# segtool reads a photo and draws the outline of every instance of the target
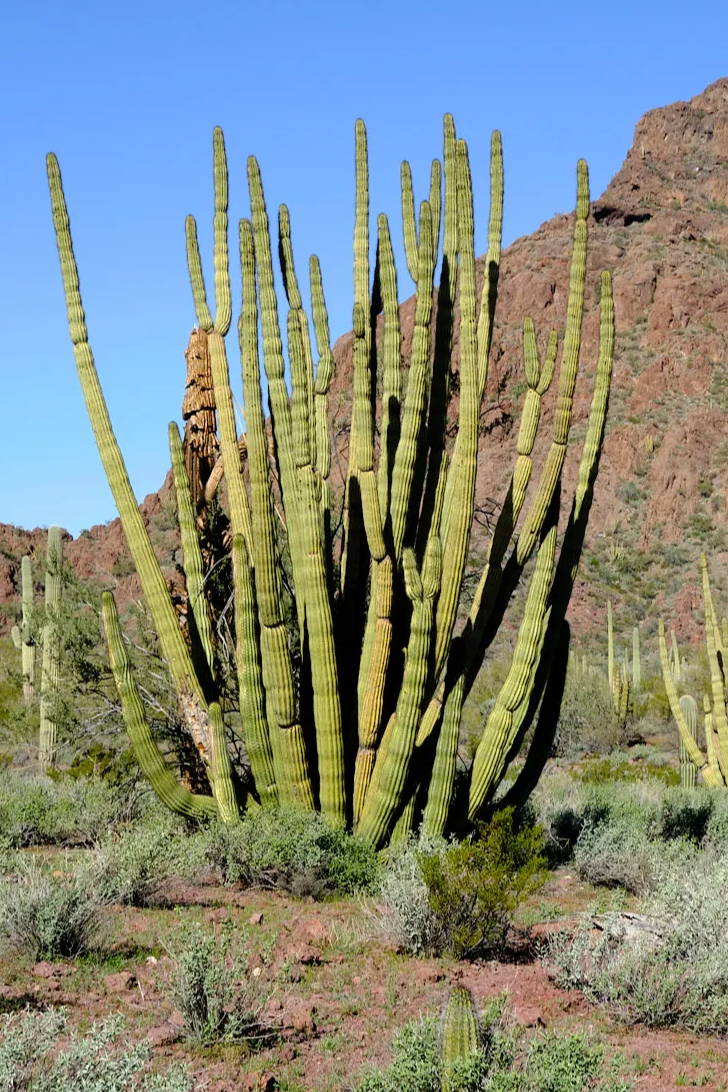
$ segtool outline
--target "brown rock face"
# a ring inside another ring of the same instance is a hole
[[[575,444],[566,471],[566,486],[572,489],[589,405],[597,339],[598,273],[603,268],[613,271],[617,330],[615,368],[608,432],[581,573],[570,612],[577,634],[602,623],[606,595],[615,601],[617,627],[649,618],[648,633],[659,612],[670,618],[680,608],[679,633],[696,637],[700,618],[697,561],[700,550],[709,551],[720,604],[728,610],[728,584],[720,578],[728,555],[728,231],[728,79],[721,79],[691,100],[651,111],[637,123],[633,145],[606,191],[593,203],[582,359],[572,433]],[[520,342],[521,320],[528,314],[535,320],[543,348],[550,328],[563,329],[573,217],[562,214],[512,244],[503,255],[500,293],[486,399],[482,408],[478,503],[487,512],[501,499],[512,467],[523,379]],[[67,544],[66,555],[82,576],[116,584],[122,598],[138,594],[135,575],[130,575],[120,527],[116,520]],[[0,604],[18,600],[19,557],[28,549],[42,557],[45,535],[0,525]],[[330,396],[334,422],[348,419],[351,384],[351,337],[347,335],[336,344],[337,372]],[[159,522],[167,501],[168,486],[144,502],[145,518]],[[160,546],[171,575],[175,558],[174,531],[160,531]],[[413,300],[402,303],[403,347],[406,352],[412,334]],[[547,401],[540,455],[547,445],[553,395]],[[346,453],[347,434],[338,435],[337,452]],[[486,533],[479,530],[474,545],[477,553]]]

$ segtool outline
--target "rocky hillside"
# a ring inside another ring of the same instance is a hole
[[[673,620],[679,636],[696,638],[701,615],[696,561],[702,549],[709,553],[719,603],[728,611],[728,509],[728,79],[719,80],[693,99],[649,112],[637,124],[634,141],[619,172],[592,206],[587,315],[573,436],[582,438],[596,353],[598,272],[602,267],[613,271],[618,336],[608,432],[586,553],[571,612],[576,633],[587,634],[602,626],[607,595],[614,600],[618,628],[646,619],[645,634],[652,632],[659,613]],[[503,256],[498,313],[487,396],[483,409],[478,502],[484,519],[502,496],[511,467],[523,385],[519,326],[525,314],[534,317],[543,344],[550,328],[563,326],[573,217],[563,214],[512,244]],[[67,555],[82,577],[112,581],[125,598],[137,593],[117,520],[68,542]],[[42,550],[44,535],[0,525],[0,605],[16,599],[20,555],[29,549]],[[175,552],[167,488],[145,500],[144,510],[172,572]],[[338,406],[347,403],[350,389],[350,337],[336,344]],[[405,344],[411,335],[413,308],[410,300],[402,305]],[[487,532],[481,530],[474,549],[481,549]],[[577,459],[573,456],[568,470],[572,482]]]

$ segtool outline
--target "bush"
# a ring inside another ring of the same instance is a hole
[[[614,709],[614,704],[606,676],[595,670],[589,671],[586,679],[582,678],[577,671],[569,670],[561,705],[554,747],[554,754],[568,758],[586,752],[606,753],[619,746],[624,738],[624,730]]]
[[[240,823],[214,826],[200,837],[199,848],[201,858],[219,868],[223,882],[285,890],[297,895],[321,898],[331,894],[347,895],[371,891],[379,878],[380,868],[377,855],[370,845],[343,830],[331,827],[323,816],[317,813],[297,810],[290,806],[274,809],[262,808],[244,815]]]
[[[504,947],[514,911],[523,898],[538,888],[544,879],[543,832],[532,826],[517,827],[512,808],[496,812],[489,825],[481,825],[473,839],[456,845],[412,848],[400,858],[394,858],[382,890],[384,902],[383,919],[399,947],[414,954],[451,955],[457,958],[468,958]]]
[[[614,822],[584,827],[577,841],[574,852],[574,866],[580,878],[592,884],[623,888],[635,894],[643,894],[654,889],[667,867],[673,865],[687,867],[694,858],[696,850],[693,844],[684,839],[674,840],[668,843],[650,840],[645,837],[645,831],[638,824],[619,818]]]
[[[667,839],[684,838],[699,843],[705,838],[714,806],[716,796],[715,792],[703,787],[693,788],[677,788],[666,794],[663,802],[660,834]]]
[[[271,990],[259,966],[250,970],[241,954],[232,952],[231,936],[229,929],[217,936],[195,923],[182,930],[177,944],[170,951],[173,961],[171,984],[173,1003],[183,1016],[185,1033],[188,1039],[201,1044],[247,1042],[251,1047],[260,1045],[274,1037],[275,1033],[263,1020],[263,1010],[270,997]]]
[[[119,1017],[112,1017],[99,1024],[95,1024],[84,1036],[69,1032],[64,1014],[61,1010],[51,1009],[44,1012],[25,1012],[6,1017],[0,1028],[0,1089],[5,1092],[127,1092],[132,1087],[139,1092],[190,1092],[193,1083],[184,1069],[175,1068],[164,1074],[151,1075],[143,1072],[151,1053],[150,1044],[142,1043],[122,1049],[117,1041],[124,1025]]]
[[[22,951],[32,958],[75,958],[98,947],[104,901],[95,890],[86,870],[62,876],[42,870],[32,860],[18,859],[16,873],[0,879],[0,930],[9,945]]]
[[[95,880],[98,891],[105,900],[138,907],[146,906],[154,900],[169,877],[177,871],[187,872],[187,841],[180,836],[176,817],[168,815],[153,825],[147,823],[118,834],[112,834],[100,847],[94,863]]]
[[[652,925],[637,938],[627,939],[620,932],[618,919],[605,918],[605,930],[595,942],[590,918],[585,918],[574,935],[559,935],[550,942],[547,950],[557,969],[557,978],[561,985],[581,988],[589,999],[607,1004],[617,1017],[627,1022],[641,1021],[652,1027],[686,1026],[700,1033],[728,1032],[728,861],[708,851],[693,854],[689,864],[667,862],[652,894],[644,906]]]
[[[578,1034],[566,1035],[544,1033],[529,1038],[509,1027],[503,1016],[503,1005],[496,1003],[484,1017],[483,1046],[479,1052],[461,1063],[453,1084],[454,1092],[598,1092],[629,1092],[629,1085],[615,1077],[615,1064],[605,1058],[603,1047]],[[438,1024],[437,1019],[426,1017],[407,1024],[395,1034],[392,1049],[393,1061],[386,1069],[373,1069],[366,1073],[355,1087],[355,1092],[440,1092],[442,1085]]]
[[[142,795],[114,786],[103,780],[89,779],[54,779],[41,775],[30,775],[5,770],[0,787],[0,834],[17,848],[40,844],[91,844],[111,829],[140,815],[144,806]]]

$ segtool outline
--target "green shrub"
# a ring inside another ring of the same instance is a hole
[[[250,969],[245,958],[246,953],[233,950],[231,933],[227,929],[219,935],[205,931],[198,923],[182,928],[170,953],[172,957],[171,990],[174,1004],[183,1016],[186,1038],[201,1044],[247,1042],[252,1049],[275,1037],[275,1031],[263,1020],[263,1010],[270,997],[271,989],[260,967]]]
[[[606,676],[595,670],[589,671],[586,680],[575,671],[569,670],[561,705],[553,752],[558,756],[569,757],[586,752],[602,753],[611,751],[620,745],[624,737],[624,730],[614,709],[614,704]]]
[[[611,755],[606,757],[589,759],[583,762],[580,768],[573,772],[575,779],[590,784],[599,784],[617,781],[630,781],[655,780],[671,786],[678,786],[680,782],[679,771],[660,762],[650,761],[636,761],[620,756]]]
[[[689,862],[667,862],[655,889],[644,905],[649,927],[636,938],[624,937],[617,919],[606,918],[602,934],[594,940],[591,917],[585,917],[574,935],[563,934],[550,940],[547,953],[555,965],[559,985],[581,988],[589,999],[608,1005],[616,1017],[630,1023],[639,1021],[654,1027],[686,1026],[698,1032],[725,1034],[728,1030],[728,864],[723,857],[706,851],[693,854]]]
[[[105,903],[96,890],[86,869],[61,875],[42,870],[33,860],[18,858],[16,873],[0,878],[0,932],[8,944],[34,958],[74,958],[94,950],[99,945],[102,911]]]
[[[459,1092],[629,1092],[630,1085],[615,1076],[616,1064],[605,1057],[604,1048],[580,1034],[541,1033],[530,1037],[510,1027],[503,1015],[503,1005],[496,1003],[484,1017],[483,1047],[478,1053],[462,1063],[453,1086]],[[442,1085],[438,1024],[436,1018],[424,1017],[405,1025],[394,1035],[391,1064],[384,1069],[372,1069],[365,1073],[355,1087],[355,1092],[440,1092]]]
[[[241,822],[227,825],[215,824],[199,840],[201,858],[219,869],[224,882],[285,890],[297,895],[321,898],[331,894],[348,895],[372,890],[379,878],[380,868],[377,855],[370,845],[340,829],[331,827],[322,815],[288,807],[259,809],[243,816]]]
[[[124,1025],[119,1017],[111,1017],[95,1025],[84,1035],[69,1032],[63,1010],[51,1009],[44,1012],[27,1011],[7,1017],[0,1025],[0,1091],[5,1092],[127,1092],[132,1088],[137,1092],[191,1092],[192,1082],[185,1069],[177,1067],[164,1074],[151,1075],[144,1072],[151,1053],[150,1044],[144,1043],[123,1047],[117,1042]]]
[[[0,835],[17,848],[39,844],[63,844],[67,845],[92,844],[110,830],[139,816],[143,811],[148,794],[142,795],[97,779],[52,779],[43,775],[30,775],[8,770],[4,772],[0,786]]]
[[[154,825],[147,823],[110,835],[101,845],[94,862],[95,884],[104,900],[139,907],[149,905],[159,894],[166,881],[176,872],[186,873],[189,869],[187,840],[180,834],[180,825],[175,816],[166,811],[156,818]]]
[[[716,793],[704,787],[692,788],[677,788],[666,794],[663,802],[660,834],[667,839],[684,838],[699,843],[705,838],[715,803]]]
[[[473,838],[454,845],[438,842],[429,845],[410,843],[402,852],[393,854],[381,886],[380,922],[383,930],[399,949],[415,954],[437,955],[446,954],[459,958],[471,957],[504,947],[515,909],[525,897],[540,886],[544,879],[543,832],[531,825],[518,826],[511,808],[496,813],[489,824],[482,824]]]

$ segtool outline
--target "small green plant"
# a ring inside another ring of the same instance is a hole
[[[261,809],[235,824],[215,824],[199,838],[201,856],[219,869],[224,882],[284,890],[299,896],[323,897],[334,894],[345,896],[373,890],[380,875],[380,865],[373,847],[362,839],[332,826],[322,815],[291,807]]]
[[[0,879],[0,932],[8,945],[21,951],[32,958],[74,958],[88,953],[99,946],[103,911],[105,902],[95,889],[86,870],[67,874],[44,871],[33,860],[18,857],[15,874]]]
[[[154,826],[150,823],[134,827],[125,832],[111,834],[100,847],[94,863],[96,887],[105,900],[139,907],[149,905],[158,895],[166,880],[176,871],[186,871],[185,843],[180,834],[176,818],[163,811],[156,819]]]
[[[119,1040],[124,1024],[118,1016],[93,1025],[85,1035],[70,1031],[64,1011],[52,1008],[42,1012],[27,1011],[6,1017],[0,1024],[0,1091],[5,1092],[126,1092],[133,1087],[136,1092],[191,1092],[193,1082],[185,1069],[178,1067],[152,1075],[145,1071],[152,1050],[148,1043],[121,1046]]]
[[[173,965],[170,984],[173,1002],[183,1016],[185,1036],[190,1040],[205,1045],[216,1043],[246,1043],[252,1049],[275,1038],[276,1031],[263,1019],[263,1011],[271,993],[269,982],[261,967],[249,967],[243,952],[233,950],[231,931],[226,930],[217,935],[205,930],[197,923],[180,930],[175,946],[170,949]]]

